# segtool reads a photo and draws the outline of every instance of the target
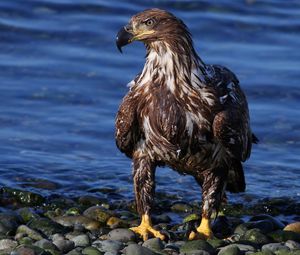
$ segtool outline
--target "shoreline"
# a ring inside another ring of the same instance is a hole
[[[132,201],[118,200],[107,201],[94,195],[75,198],[66,198],[60,195],[45,197],[33,192],[3,187],[0,193],[0,203],[1,207],[0,220],[0,254],[49,254],[56,255],[60,254],[115,255],[123,254],[134,255],[153,255],[157,254],[186,255],[208,255],[212,254],[229,255],[257,254],[264,255],[278,254],[282,255],[289,254],[293,255],[300,254],[300,223],[287,231],[286,228],[290,223],[300,221],[300,203],[287,198],[263,199],[257,204],[229,204],[223,207],[213,224],[215,238],[207,241],[200,240],[192,241],[187,240],[188,233],[198,225],[200,220],[200,205],[196,203],[189,203],[185,201],[179,201],[167,195],[160,194],[154,207],[153,220],[155,227],[165,234],[168,240],[162,241],[156,238],[152,238],[144,242],[127,228],[138,225],[139,219]]]

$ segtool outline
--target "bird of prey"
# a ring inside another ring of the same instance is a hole
[[[164,235],[154,229],[151,220],[151,211],[155,189],[155,170],[157,166],[168,166],[182,174],[191,174],[202,188],[202,218],[199,227],[188,235],[190,240],[199,238],[206,239],[213,237],[210,219],[213,213],[218,211],[221,201],[225,199],[225,190],[232,192],[242,192],[246,189],[242,163],[250,156],[252,143],[257,141],[250,128],[248,107],[246,98],[235,75],[228,69],[219,65],[209,65],[204,63],[195,51],[191,35],[186,25],[178,18],[169,12],[159,9],[148,9],[133,16],[127,25],[120,29],[116,38],[116,44],[120,51],[122,47],[134,41],[142,41],[146,48],[146,61],[143,69],[129,85],[130,89],[120,105],[116,118],[115,127],[115,135],[117,147],[133,160],[133,171],[135,198],[138,212],[141,216],[141,224],[131,229],[142,236],[145,241],[151,234],[164,240]]]

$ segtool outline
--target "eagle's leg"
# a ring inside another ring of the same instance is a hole
[[[153,201],[154,194],[155,190],[155,165],[146,157],[141,158],[135,158],[133,164],[134,186],[136,203],[138,212],[141,217],[141,224],[137,227],[130,228],[131,230],[140,235],[141,235],[144,241],[148,239],[150,235],[157,237],[163,240],[165,237],[158,231],[154,229],[152,225],[150,213]]]
[[[225,190],[226,180],[226,170],[220,169],[214,171],[210,170],[203,173],[202,196],[202,217],[201,222],[199,226],[196,230],[198,232],[191,232],[189,236],[189,240],[200,239],[209,239],[213,238],[213,232],[211,228],[211,217],[214,212],[215,216],[219,209],[223,196]]]

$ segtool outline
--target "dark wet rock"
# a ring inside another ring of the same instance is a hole
[[[25,225],[20,225],[17,230],[16,233],[19,234],[25,234],[32,239],[37,241],[43,239],[43,236],[38,232],[32,229]]]
[[[246,244],[237,243],[233,244],[235,245],[239,248],[242,253],[252,252],[256,252],[257,250],[254,246]]]
[[[258,221],[267,220],[273,223],[274,230],[281,229],[283,229],[285,226],[282,222],[274,217],[271,216],[266,214],[261,214],[259,215],[254,216],[250,219],[250,223],[251,222],[255,221],[254,222]]]
[[[230,223],[226,216],[220,216],[218,217],[217,217],[213,224],[212,229],[215,236],[219,238],[224,238],[230,235],[233,231]]]
[[[284,242],[290,240],[291,240],[295,241],[300,242],[300,234],[290,231],[279,230],[272,232],[267,235],[272,238],[275,242]]]
[[[159,252],[164,249],[164,245],[162,241],[160,240],[162,239],[156,238],[153,238],[146,240],[143,244],[142,246],[148,248],[153,251],[155,252]]]
[[[33,209],[28,207],[23,207],[25,208],[21,208],[17,210],[17,212],[20,216],[21,220],[25,223],[26,223],[35,218],[39,218],[39,215],[35,213]]]
[[[227,242],[222,239],[212,238],[214,239],[210,239],[206,241],[214,248],[214,249],[225,246],[225,245],[229,243]]]
[[[170,223],[172,221],[170,217],[166,214],[160,214],[162,215],[158,215],[154,217],[153,218],[153,222],[154,224],[159,223]]]
[[[192,213],[194,214],[190,214],[183,219],[183,223],[186,223],[192,221],[200,221],[201,218],[199,214],[198,214]]]
[[[176,202],[171,205],[171,210],[174,212],[179,212],[183,213],[183,212],[185,213],[192,212],[193,209],[192,206],[185,202],[179,201],[181,202]]]
[[[65,233],[66,231],[66,229],[59,224],[47,218],[41,218],[37,219],[32,219],[27,225],[28,227],[33,229],[39,231],[47,236],[50,236],[56,233]]]
[[[81,214],[81,210],[79,208],[75,207],[72,207],[68,209],[65,213],[65,215],[71,215],[76,216]]]
[[[46,239],[42,239],[40,240],[35,242],[34,245],[41,248],[45,250],[56,250],[57,248],[54,244]]]
[[[210,253],[212,253],[214,252],[214,248],[207,242],[203,240],[193,240],[195,241],[190,241],[186,242],[183,246],[180,247],[180,252],[183,253],[187,253],[191,251],[198,250],[204,250]]]
[[[17,246],[16,253],[16,254],[21,255],[47,255],[47,253],[41,248],[36,246],[30,245],[22,245],[18,247]]]
[[[34,240],[29,237],[24,237],[20,239],[19,242],[21,244],[28,245],[32,245],[34,241]]]
[[[90,240],[88,236],[89,235],[83,234],[76,236],[71,239],[72,242],[73,240],[75,247],[85,247],[90,245]]]
[[[77,247],[77,248],[74,249],[67,253],[65,254],[70,255],[81,255],[82,253],[82,248]]]
[[[10,239],[3,239],[1,240],[0,241],[0,250],[4,250],[8,249],[7,250],[11,249],[11,250],[15,248],[16,246],[17,248],[18,242],[14,241]]]
[[[30,205],[35,206],[40,205],[46,200],[41,195],[33,192],[23,190],[15,189],[7,187],[3,187],[0,191],[3,194],[7,196],[13,197],[15,199],[20,203],[23,205]]]
[[[52,197],[54,198],[49,198],[47,205],[43,208],[48,211],[51,210],[61,209],[64,210],[66,208],[70,208],[76,206],[76,202],[71,199],[62,197]]]
[[[285,242],[285,246],[286,246],[291,250],[299,249],[300,251],[300,243],[292,240],[289,240]]]
[[[283,251],[289,251],[290,249],[286,246],[280,243],[270,243],[263,245],[261,249],[263,251],[269,250],[273,252],[274,253],[275,253],[280,250]]]
[[[106,223],[108,219],[112,216],[111,213],[110,213],[102,207],[98,206],[92,206],[84,211],[83,215],[89,218],[93,219],[102,223]]]
[[[134,241],[135,239],[135,233],[132,231],[128,229],[120,228],[116,229],[114,229],[109,232],[107,237],[109,238],[106,238],[110,240],[119,241],[125,243],[130,241]]]
[[[53,243],[62,253],[66,253],[72,250],[73,248],[74,250],[75,245],[73,241],[69,240],[61,239],[55,239],[53,242]]]
[[[218,255],[240,255],[241,253],[241,252],[238,246],[234,244],[230,244],[232,245],[229,245],[220,249],[220,252],[219,250]]]
[[[204,250],[194,250],[184,253],[184,255],[210,255],[210,253]]]
[[[84,228],[90,230],[94,230],[99,228],[100,227],[100,223],[99,222],[81,215],[77,215],[79,216],[60,216],[53,218],[54,221],[66,227],[82,226]]]
[[[93,247],[89,246],[91,247],[87,247],[82,250],[82,254],[85,255],[103,255],[104,253],[99,251],[97,248]]]
[[[93,242],[92,246],[97,248],[98,249],[102,252],[116,252],[120,251],[124,247],[123,243],[119,242],[120,241],[108,240],[98,240],[94,242]]]
[[[265,250],[267,251],[263,251],[252,253],[249,254],[253,255],[276,255],[274,253],[269,250]]]
[[[235,234],[244,235],[248,230],[253,229],[255,228],[260,230],[263,233],[268,233],[274,230],[275,230],[274,226],[272,222],[268,220],[262,220],[260,221],[243,223],[237,226],[234,231]]]
[[[163,249],[168,251],[166,252],[175,252],[179,253],[180,248],[179,247],[179,246],[174,243],[169,243],[165,245],[165,249]]]
[[[263,234],[261,232],[259,229],[249,229],[241,238],[241,240],[244,240],[249,241],[253,243],[261,245],[270,242],[270,238]]]
[[[15,232],[16,229],[18,225],[18,218],[16,215],[8,213],[0,213],[0,235],[8,236]]]
[[[87,195],[83,195],[85,196],[81,196],[78,200],[78,201],[81,205],[88,206],[100,206],[103,202],[103,200],[95,196]]]
[[[156,255],[156,253],[149,249],[140,245],[136,244],[131,244],[125,248],[125,254],[128,255]]]
[[[106,225],[113,229],[118,228],[128,228],[129,226],[129,224],[125,221],[124,221],[117,217],[112,216],[112,217],[109,218],[106,224],[108,224]]]

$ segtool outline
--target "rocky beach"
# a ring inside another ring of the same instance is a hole
[[[236,203],[224,205],[214,222],[213,227],[215,238],[207,241],[200,240],[188,241],[186,235],[199,224],[200,204],[196,202],[187,202],[166,194],[158,194],[153,214],[155,227],[167,236],[165,241],[155,238],[151,238],[144,242],[128,228],[138,225],[139,221],[133,201],[118,200],[116,194],[110,199],[111,189],[105,199],[96,193],[79,197],[65,197],[58,195],[45,196],[29,191],[2,187],[0,197],[1,208],[0,219],[0,254],[22,255],[47,254],[55,255],[62,254],[77,255],[81,254],[90,255],[153,255],[157,254],[174,255],[241,255],[245,254],[268,255],[293,255],[300,254],[300,203],[289,198],[282,198],[262,199],[241,204]]]

